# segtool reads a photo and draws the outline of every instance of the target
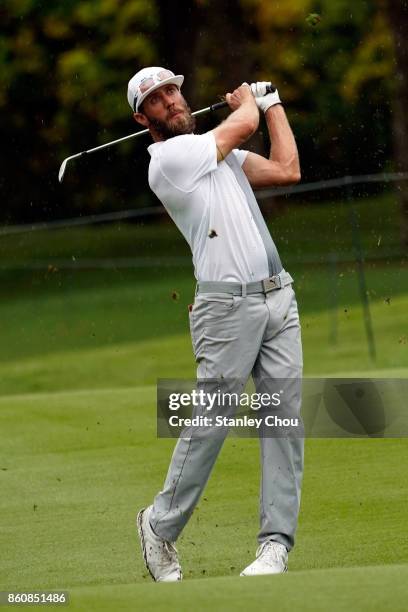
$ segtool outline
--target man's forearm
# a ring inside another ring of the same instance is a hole
[[[226,120],[226,123],[235,123],[243,126],[247,126],[247,134],[245,140],[251,136],[255,132],[258,127],[259,123],[259,111],[254,103],[250,102],[251,103],[243,103],[239,108],[232,112]]]
[[[229,117],[213,130],[217,149],[217,162],[223,161],[228,154],[234,149],[242,145],[256,130],[259,124],[259,112],[250,88],[247,84],[243,84],[231,93],[226,93],[226,100],[232,112]]]
[[[269,159],[279,163],[286,167],[295,175],[300,175],[300,170],[299,157],[296,142],[282,105],[276,104],[268,109],[265,114],[271,145]]]

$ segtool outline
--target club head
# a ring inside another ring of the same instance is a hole
[[[62,183],[66,169],[67,162],[69,158],[66,158],[62,163],[59,170],[58,177],[60,183]]]

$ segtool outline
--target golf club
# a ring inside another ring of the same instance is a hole
[[[59,182],[62,183],[68,162],[72,160],[95,152],[107,148],[135,137],[136,137],[149,133],[148,128],[143,130],[139,131],[118,139],[78,153],[64,159],[60,167],[58,175]],[[193,112],[191,116],[197,116],[208,112],[212,112],[228,106],[227,101],[222,101],[209,106],[200,110]],[[271,84],[267,88],[267,93],[272,93],[276,91],[276,87]]]

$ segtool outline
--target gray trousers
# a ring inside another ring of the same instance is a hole
[[[198,364],[197,379],[225,378],[246,381],[252,373],[257,392],[264,392],[264,379],[278,379],[301,378],[303,365],[300,326],[296,299],[292,285],[288,283],[284,288],[266,293],[251,294],[244,297],[225,294],[197,294],[190,316],[190,327],[195,358]],[[258,535],[259,544],[269,539],[280,542],[290,550],[293,546],[298,517],[303,467],[303,437],[261,437],[260,529]],[[163,489],[156,495],[150,520],[153,530],[165,540],[176,541],[192,513],[204,489],[224,440],[222,436],[192,437],[183,432],[175,447]],[[291,412],[300,415],[300,393],[293,393]]]

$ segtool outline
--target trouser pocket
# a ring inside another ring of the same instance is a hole
[[[207,323],[221,320],[229,315],[236,308],[236,297],[227,293],[203,293],[196,296],[192,310],[194,317],[198,317]]]

